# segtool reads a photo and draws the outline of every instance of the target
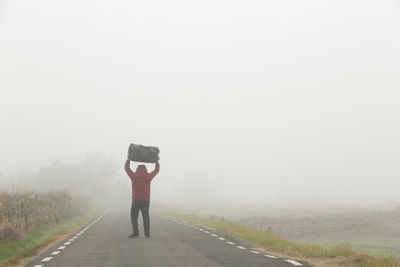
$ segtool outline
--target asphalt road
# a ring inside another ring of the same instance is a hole
[[[216,266],[291,266],[311,266],[307,263],[265,254],[256,250],[249,245],[220,232],[185,224],[163,216],[151,213],[151,239],[146,239],[143,235],[143,227],[139,219],[141,236],[135,239],[127,238],[131,231],[130,219],[128,212],[110,211],[83,228],[47,251],[38,256],[25,266],[33,267],[52,266],[62,267],[81,266],[116,266],[120,267],[127,266],[176,266],[205,266],[209,267]]]

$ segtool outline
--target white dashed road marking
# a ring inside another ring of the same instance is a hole
[[[166,219],[167,219],[178,224],[180,224],[202,231],[207,234],[209,234],[214,237],[216,237],[220,240],[226,240],[225,238],[221,237],[220,237],[216,234],[211,233],[208,231],[204,229],[197,226],[192,225],[188,224],[181,223],[166,217]],[[292,264],[296,266],[301,266],[304,265],[296,261],[288,259],[287,259],[283,261],[285,261]],[[271,255],[266,254],[262,255],[269,258],[278,259],[279,257]],[[247,248],[242,246],[237,245],[236,247],[239,249],[244,250],[248,249]],[[256,254],[261,254],[261,252],[249,249],[250,252]],[[226,243],[231,245],[235,245],[235,243],[234,242],[226,241]]]
[[[278,257],[271,255],[263,255],[269,258],[278,258]]]
[[[302,264],[296,261],[292,260],[284,260],[296,266],[302,266]]]
[[[110,211],[108,211],[103,214],[103,215],[99,217],[88,225],[82,230],[73,237],[63,244],[65,246],[60,246],[57,251],[53,251],[51,254],[51,256],[59,255],[58,254],[62,251],[58,251],[65,249],[67,245],[70,245],[72,241],[73,241],[79,237],[81,235],[89,228],[95,223],[107,214]],[[43,262],[47,262],[53,259],[53,257],[47,257],[41,260]],[[33,267],[43,267],[43,265],[36,265]]]

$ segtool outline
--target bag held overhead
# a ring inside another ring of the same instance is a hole
[[[146,163],[156,163],[158,160],[159,152],[160,152],[159,148],[155,147],[139,145],[131,143],[128,150],[129,156],[129,160]]]

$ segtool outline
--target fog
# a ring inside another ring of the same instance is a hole
[[[152,200],[162,203],[273,206],[319,205],[340,206],[400,203],[400,123],[400,1],[316,1],[207,0],[93,1],[34,1],[0,0],[0,185],[16,183],[33,187],[37,190],[64,189],[72,192],[129,201],[130,181],[123,169],[129,143],[159,146],[161,170],[152,183]],[[147,164],[151,171],[155,164]]]

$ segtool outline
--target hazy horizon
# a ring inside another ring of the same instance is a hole
[[[110,173],[100,178],[92,177],[91,184],[111,182],[114,196],[129,194],[130,182],[123,169],[129,144],[134,143],[160,147],[161,171],[152,184],[152,199],[156,201],[212,204],[249,205],[320,205],[343,206],[400,203],[400,156],[400,78],[400,3],[396,1],[264,1],[254,0],[189,2],[181,0],[155,1],[22,1],[0,0],[0,180],[4,183],[27,174],[35,176],[44,168],[60,162],[73,169],[91,164],[109,162]],[[65,177],[53,186],[65,187],[69,177]]]

